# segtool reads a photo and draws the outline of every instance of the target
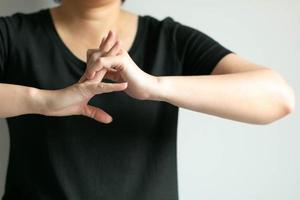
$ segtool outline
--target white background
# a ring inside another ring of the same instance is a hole
[[[217,0],[186,0],[182,1],[166,0],[127,0],[125,7],[133,12],[151,15],[160,19],[169,16],[182,23],[195,27],[208,34],[233,51],[253,61],[270,67],[280,72],[296,92],[296,111],[288,116],[269,125],[252,125],[185,110],[180,110],[178,141],[178,156],[179,194],[181,200],[300,200],[300,132],[299,123],[300,116],[298,108],[300,83],[299,79],[300,69],[300,0],[229,0],[225,1]],[[29,12],[54,5],[50,0],[0,0],[0,15],[7,15],[19,11]],[[0,119],[0,195],[3,194],[9,147],[9,140],[6,122]]]

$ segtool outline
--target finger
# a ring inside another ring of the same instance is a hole
[[[98,83],[101,82],[105,75],[107,71],[107,69],[103,68],[105,69],[101,69],[100,71],[97,71],[94,77],[91,81],[94,82]]]
[[[109,51],[113,46],[115,43],[116,38],[115,37],[115,33],[111,31],[109,31],[109,33],[106,39],[103,44],[103,45],[100,49],[101,51],[105,53]]]
[[[107,36],[106,36],[104,37],[103,37],[101,42],[99,46],[99,48],[95,49],[88,49],[87,52],[87,60],[89,60],[91,55],[96,52],[100,50],[101,50],[101,49],[103,45],[105,40],[106,40]]]
[[[90,67],[91,69],[91,66],[95,65],[95,63],[96,63],[100,60],[103,55],[103,54],[98,48],[98,50],[93,52],[90,56],[86,66],[85,75],[87,71]],[[97,71],[101,70],[102,67],[98,67],[97,70]],[[93,76],[91,77],[93,77],[95,73],[93,73]]]
[[[100,50],[98,49],[88,49],[87,52],[87,56],[86,54],[87,58],[87,62],[89,60],[91,55],[96,52]]]
[[[99,58],[105,55],[104,54],[100,49],[90,49],[92,50],[88,53],[91,55],[88,56],[86,65],[87,67],[88,68],[91,64],[92,63],[98,59]]]
[[[90,65],[87,69],[85,73],[86,78],[89,79],[93,79],[95,73],[103,68],[105,68],[108,70],[113,71],[113,69],[118,71],[123,69],[122,58],[123,60],[122,55],[117,56],[101,57],[100,57]]]
[[[119,40],[117,40],[111,49],[107,52],[105,56],[113,56],[117,55],[118,51],[119,53],[120,44]]]
[[[83,109],[82,111],[82,115],[89,117],[103,123],[107,123],[105,124],[112,122],[112,117],[107,113],[105,111],[101,109],[87,104]]]
[[[113,80],[111,81],[118,82],[117,79],[117,77],[112,74],[105,74],[104,79]]]
[[[105,41],[107,37],[106,35],[105,37],[103,37],[101,42],[99,46],[99,48],[95,49],[88,49],[87,52],[87,62],[89,60],[91,55],[92,55],[96,52],[101,52]]]
[[[113,37],[117,36],[115,35],[116,34],[110,31],[107,36],[103,37],[101,42],[99,46],[99,48],[95,49],[88,49],[87,54],[87,60],[89,60],[91,55],[96,52],[100,50],[100,52],[103,51],[104,48],[107,42],[110,42],[106,40],[109,39],[108,36]]]
[[[116,73],[107,71],[107,72],[104,77],[104,79],[108,79],[116,82],[120,82],[123,80],[120,79],[120,75]]]
[[[110,50],[105,55],[98,49],[89,49],[87,52],[87,66],[91,65],[92,61],[91,57],[93,54],[94,59],[98,59],[95,57],[108,56],[113,56],[117,55],[120,51],[120,41],[116,41],[116,42]],[[110,71],[117,71],[112,69],[111,69]]]
[[[118,91],[122,91],[126,89],[128,84],[126,83],[128,82],[118,83],[106,83],[102,82],[98,84],[97,91],[94,93],[99,94],[113,92]]]
[[[103,48],[104,43],[106,40],[108,35],[104,37],[103,37],[101,42],[99,46],[99,49],[102,50]]]
[[[95,75],[96,76],[92,79],[91,80],[87,79],[85,73],[84,73],[78,82],[79,83],[81,83],[86,81],[97,82],[95,83],[101,82],[105,75],[107,71],[108,70],[104,68],[102,69],[101,70],[96,72]]]
[[[95,73],[95,77],[92,79],[87,79],[86,77],[86,73],[83,74],[78,82],[79,83],[86,82],[84,81],[97,82],[95,83],[101,82],[107,72],[107,69],[103,68],[102,70],[98,71]]]

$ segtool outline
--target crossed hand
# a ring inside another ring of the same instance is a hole
[[[89,49],[87,52],[87,65],[86,70],[78,82],[68,87],[59,90],[55,90],[48,94],[46,98],[46,106],[42,113],[49,116],[83,115],[104,123],[109,123],[113,120],[110,115],[100,108],[89,105],[88,103],[91,98],[97,94],[121,91],[125,92],[132,97],[141,100],[149,99],[155,92],[154,87],[157,81],[156,77],[148,74],[143,71],[136,65],[127,52],[123,49],[120,42],[114,33],[110,31],[108,35],[103,39],[98,49]],[[103,78],[112,80],[114,83],[102,82]]]

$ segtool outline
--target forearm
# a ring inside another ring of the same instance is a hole
[[[196,111],[242,122],[257,124],[266,124],[282,117],[288,113],[293,109],[294,101],[294,95],[292,90],[280,76],[272,70],[268,69],[229,74],[202,76],[178,76],[158,77],[159,92],[154,99],[168,102],[176,106]]]
[[[9,84],[0,84],[0,97],[1,101],[0,106],[0,117],[2,118],[11,117],[24,114],[30,114],[30,113],[34,114],[40,113],[41,107],[39,98],[39,89],[31,87]]]

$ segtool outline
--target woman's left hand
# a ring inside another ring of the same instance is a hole
[[[100,71],[101,69],[106,68],[107,70],[105,77],[116,82],[127,82],[128,86],[125,92],[132,97],[141,100],[149,100],[156,99],[158,92],[158,78],[146,73],[139,68],[134,62],[126,51],[121,48],[116,56],[102,56],[96,51],[92,52],[92,53],[89,57],[87,68],[82,78],[93,79],[96,73]]]

